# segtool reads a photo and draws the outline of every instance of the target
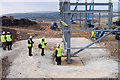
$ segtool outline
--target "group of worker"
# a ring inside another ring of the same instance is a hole
[[[1,41],[3,50],[7,50],[6,49],[8,46],[8,50],[12,50],[12,40],[13,42],[12,38],[12,34],[11,36],[10,32],[6,32],[8,33],[6,35],[5,31],[3,31],[1,37]],[[61,46],[58,42],[57,45],[55,52],[55,56],[57,64],[57,65],[61,65],[62,49]],[[28,40],[27,44],[29,51],[29,56],[32,56],[32,50],[34,42],[33,43],[32,36],[30,36]],[[41,56],[45,56],[45,52],[44,54],[45,47],[47,43],[45,41],[45,37],[44,37],[40,40],[41,50],[42,48],[41,55]]]
[[[8,50],[12,50],[12,36],[9,31],[8,33],[7,31],[7,35],[5,31],[3,31],[1,37],[1,41],[3,49],[3,50],[7,50],[5,49],[8,48]]]
[[[55,52],[55,56],[57,64],[57,65],[61,65],[62,49],[61,46],[58,42],[57,45],[57,47]],[[34,42],[33,43],[32,36],[30,36],[28,40],[27,47],[28,45],[29,52],[29,56],[32,56],[32,50]],[[45,37],[44,37],[40,40],[41,50],[42,48],[41,55],[41,56],[45,56],[44,49],[45,51],[45,47],[47,43],[45,41]]]

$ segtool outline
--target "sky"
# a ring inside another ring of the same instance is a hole
[[[59,11],[59,2],[58,4],[59,0],[0,0],[0,15],[4,14],[13,13],[23,13],[32,12],[47,11]],[[97,3],[101,2],[102,3],[109,2],[109,0],[93,0]],[[118,2],[118,0],[112,0],[112,2]],[[76,0],[71,0],[71,2],[76,2]],[[83,2],[86,0],[82,0],[79,2]],[[87,1],[90,2],[90,0]]]

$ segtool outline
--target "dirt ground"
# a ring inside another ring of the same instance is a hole
[[[44,36],[44,37],[49,38],[60,38],[62,37],[61,32],[62,31],[57,30],[59,31],[55,31],[48,29],[50,30],[45,29],[48,27],[50,27],[51,23],[52,22],[41,22],[36,25],[27,27],[21,27],[23,26],[19,27],[16,26],[12,27],[14,26],[10,27],[0,27],[0,30],[10,31],[12,33],[14,41],[16,42],[17,41],[23,40],[27,40],[30,35],[32,35],[34,39],[35,38],[39,39]],[[120,46],[119,43],[120,43],[119,41],[115,39],[115,36],[111,34],[112,35],[110,35],[107,37],[103,39],[99,42],[96,44],[102,47],[109,46]],[[110,52],[110,57],[116,61],[119,62],[118,58],[119,54],[119,51],[120,49],[105,49]],[[82,37],[86,38],[90,40],[90,33],[86,32],[83,32],[87,34],[74,34],[74,36],[71,32],[71,37],[73,38],[77,38]],[[76,24],[72,24],[71,29],[72,30],[77,30],[84,29],[83,25],[84,27],[83,23],[81,28],[77,22],[77,26]],[[47,48],[50,50],[54,50],[55,47],[48,46]],[[3,64],[10,64],[8,63],[10,62],[6,63],[8,61],[3,61]],[[5,68],[6,70],[4,70],[6,75],[5,76],[7,75],[6,71],[9,69],[7,68]],[[101,27],[105,27],[107,26],[103,26]],[[52,43],[49,44],[52,45]],[[5,57],[6,59],[6,56]]]
[[[3,57],[8,56],[9,61],[11,64],[9,68],[7,78],[69,78],[67,77],[72,78],[113,78],[118,77],[117,72],[118,74],[118,62],[110,58],[110,52],[105,50],[106,49],[99,49],[85,50],[76,56],[80,56],[78,57],[83,60],[84,66],[68,66],[70,65],[63,66],[65,65],[57,66],[55,63],[54,65],[53,56],[57,42],[62,44],[62,39],[60,38],[46,38],[46,42],[49,44],[46,46],[45,53],[46,55],[42,57],[40,54],[41,50],[38,49],[37,46],[39,43],[40,39],[33,39],[33,40],[35,43],[33,49],[33,56],[31,57],[28,56],[27,41],[28,40],[17,41],[13,46],[13,50],[11,51],[3,51],[0,47],[0,50],[5,54],[2,54]],[[81,45],[81,47],[91,43],[91,41],[85,38],[72,38],[72,47],[75,46],[79,46],[80,43]],[[95,44],[91,47],[100,46]],[[72,50],[72,52],[78,51],[76,50]],[[64,55],[66,53],[63,49]],[[62,47],[63,48],[63,44]],[[52,48],[49,48],[50,47]],[[57,75],[58,74],[60,75]]]

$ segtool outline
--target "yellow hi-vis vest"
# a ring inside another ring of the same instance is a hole
[[[60,48],[56,48],[56,49],[58,53],[57,52],[57,57],[61,57],[62,55],[62,49]]]
[[[6,40],[9,41],[7,42],[12,41],[11,36],[12,35],[6,35]]]
[[[92,31],[92,36],[90,37],[96,37],[96,31]]]
[[[5,36],[6,37],[5,35],[1,35],[1,42],[6,42]]]
[[[28,48],[29,47],[33,46],[32,45],[31,43],[33,42],[29,39],[28,39],[30,43],[31,44],[27,43]]]
[[[41,39],[40,43],[42,46],[42,48],[45,48],[45,41],[42,41]]]

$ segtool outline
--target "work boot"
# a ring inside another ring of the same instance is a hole
[[[41,54],[41,56],[45,56],[45,54]]]
[[[2,50],[7,50],[5,48]]]
[[[28,56],[32,56],[34,55],[30,55]]]

